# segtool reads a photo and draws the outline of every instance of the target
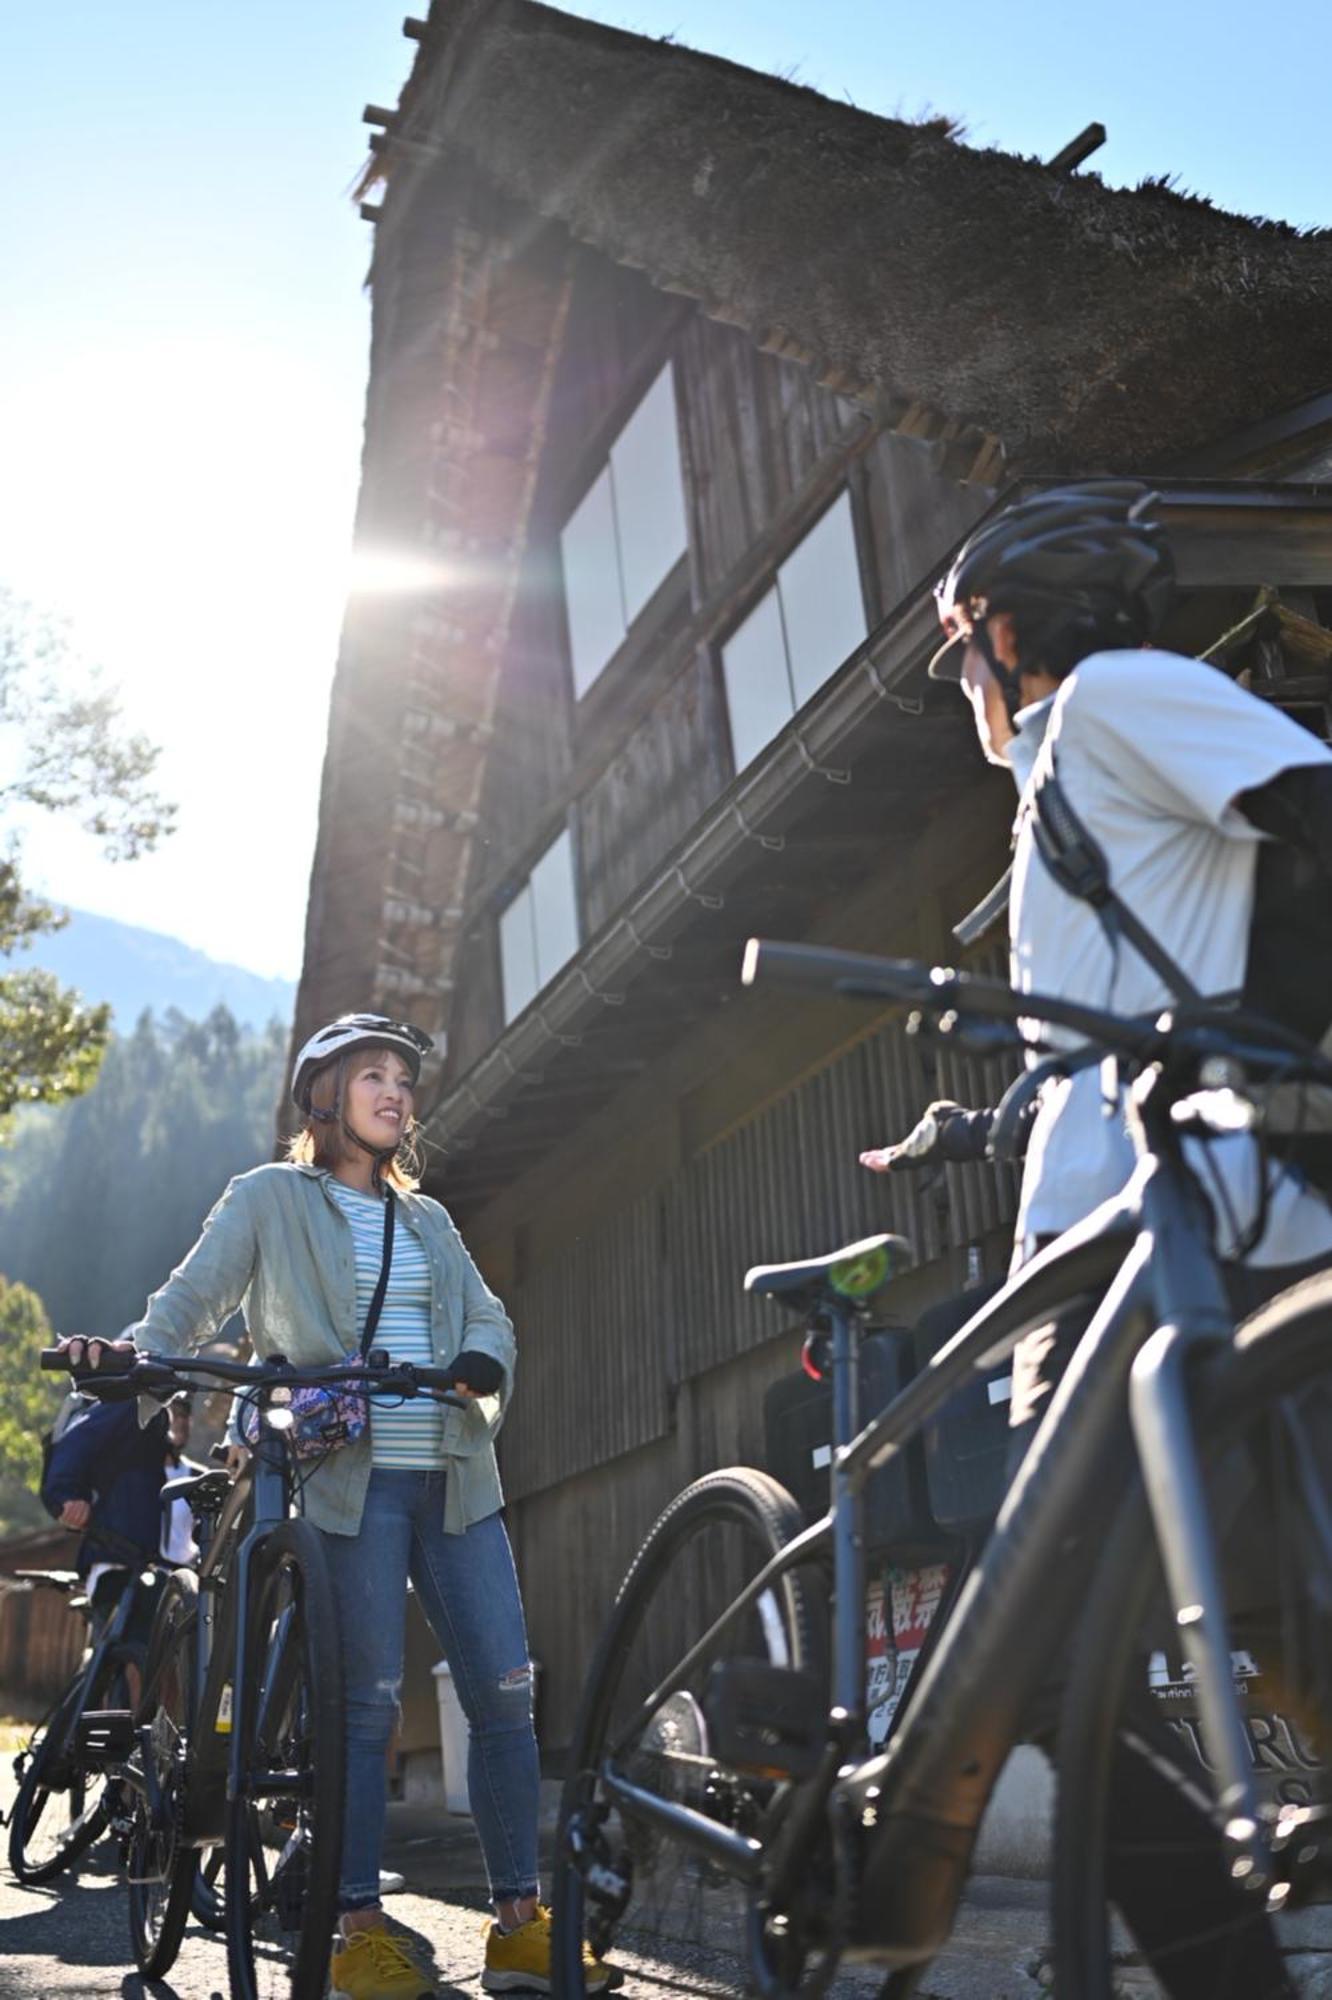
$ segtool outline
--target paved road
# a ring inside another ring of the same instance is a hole
[[[0,2000],[184,2000],[225,2000],[227,1981],[224,1946],[192,1924],[170,1982],[146,1983],[130,1969],[125,1903],[113,1844],[105,1841],[84,1858],[76,1876],[42,1890],[21,1890],[0,1865]],[[391,1806],[386,1862],[407,1877],[407,1890],[389,1899],[390,1914],[414,1939],[445,2000],[477,2000],[483,1951],[484,1883],[471,1824],[429,1806]],[[919,2000],[1044,2000],[1050,1990],[1044,1885],[989,1877],[973,1882],[949,1951],[924,1975]],[[668,2000],[661,1983],[629,1955],[618,1954],[628,1975],[620,2000]],[[879,1988],[882,1976],[867,1973],[837,1981],[836,2000],[865,2000]],[[0,1752],[0,1799],[7,1809],[13,1794],[9,1752]],[[549,1845],[557,1789],[544,1786],[543,1845]],[[711,1990],[739,1997],[739,1989],[723,1983]]]

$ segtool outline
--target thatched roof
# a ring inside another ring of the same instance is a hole
[[[925,407],[954,427],[1001,436],[1010,457],[1029,467],[1151,467],[1299,401],[1332,381],[1332,238],[1230,215],[1161,186],[1111,192],[1092,174],[1064,175],[1033,161],[965,146],[937,128],[876,117],[803,88],[679,46],[615,31],[525,0],[434,0],[400,109],[372,171],[390,175],[421,146],[469,157],[496,186],[615,259],[783,352],[803,356],[831,386],[879,401],[893,421]]]

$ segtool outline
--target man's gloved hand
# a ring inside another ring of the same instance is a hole
[[[463,1350],[451,1365],[455,1387],[477,1396],[497,1395],[504,1382],[504,1370],[501,1364],[490,1355]]]
[[[939,1100],[929,1105],[912,1131],[899,1143],[860,1153],[860,1164],[873,1172],[885,1173],[907,1171],[983,1158],[992,1114],[989,1110],[971,1111],[951,1100]]]

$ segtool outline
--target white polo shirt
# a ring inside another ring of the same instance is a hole
[[[1010,916],[1012,980],[1020,991],[1041,991],[1127,1014],[1158,1011],[1173,999],[1160,978],[1125,940],[1114,950],[1093,907],[1060,888],[1036,851],[1029,807],[1032,788],[1051,757],[1073,808],[1106,854],[1113,889],[1204,994],[1236,992],[1245,974],[1259,835],[1232,802],[1292,767],[1332,760],[1332,753],[1290,718],[1199,661],[1155,649],[1093,655],[1082,662],[1050,701],[1023,713],[1011,760],[1020,785]],[[1106,1109],[1099,1067],[1045,1089],[1026,1156],[1017,1227],[1019,1255],[1033,1237],[1059,1233],[1124,1186],[1134,1162],[1121,1104]],[[1249,1261],[1264,1265],[1294,1263],[1332,1250],[1332,1212],[1295,1174],[1273,1165],[1268,1227]],[[1256,1215],[1258,1149],[1238,1136],[1191,1149],[1218,1210],[1223,1255]],[[1029,746],[1045,730],[1034,760]]]

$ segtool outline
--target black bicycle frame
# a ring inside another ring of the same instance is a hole
[[[200,1624],[196,1655],[195,1722],[186,1747],[185,1819],[181,1835],[187,1846],[215,1846],[225,1838],[227,1805],[244,1790],[243,1746],[249,1725],[250,1696],[245,1669],[249,1643],[248,1586],[256,1547],[288,1516],[290,1477],[284,1445],[264,1427],[261,1431],[246,1472],[224,1508],[200,1569]],[[239,1520],[248,1505],[251,1510],[251,1524],[243,1532]],[[228,1688],[231,1711],[225,1712]]]
[[[1216,1750],[1236,1854],[1264,1858],[1263,1836],[1233,1684],[1222,1596],[1183,1374],[1190,1353],[1228,1340],[1234,1326],[1211,1241],[1211,1217],[1182,1159],[1161,1078],[1151,1071],[1133,1089],[1130,1118],[1140,1162],[1125,1190],[1034,1258],[955,1335],[884,1411],[855,1436],[855,1343],[850,1307],[832,1309],[835,1448],[830,1513],[773,1557],[647,1699],[613,1746],[601,1781],[625,1808],[765,1894],[777,1906],[802,1860],[813,1808],[830,1803],[859,1840],[860,1926],[847,1954],[905,1966],[932,1957],[947,1939],[984,1809],[1027,1709],[1053,1666],[1087,1591],[1099,1534],[1136,1475],[1136,1440],[1175,1603],[1185,1650],[1197,1668],[1203,1727]],[[997,1364],[1025,1333],[1088,1294],[1099,1301],[1000,1511],[995,1527],[883,1752],[839,1773],[833,1759],[810,1781],[769,1850],[685,1805],[663,1800],[609,1767],[736,1619],[781,1577],[832,1546],[835,1594],[831,1743],[863,1728],[863,1490],[870,1472],[895,1454],[975,1371]]]

